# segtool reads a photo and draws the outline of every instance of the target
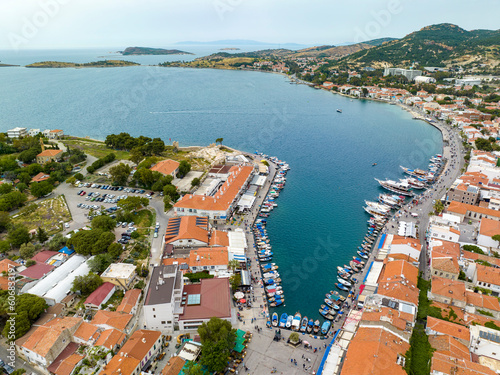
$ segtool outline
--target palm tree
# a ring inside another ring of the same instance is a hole
[[[233,272],[238,268],[240,267],[240,264],[238,260],[234,259],[233,259],[228,262],[228,268],[232,270]]]

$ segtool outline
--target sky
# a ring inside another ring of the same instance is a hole
[[[270,43],[295,43],[307,45],[339,44],[352,43],[383,37],[402,37],[427,25],[441,23],[454,23],[465,29],[499,29],[500,2],[495,0],[357,0],[135,0],[0,0],[0,49],[70,49],[104,47],[123,48],[129,46],[168,47],[180,41],[208,41],[230,39],[247,39]]]

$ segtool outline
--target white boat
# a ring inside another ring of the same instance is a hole
[[[340,277],[338,277],[338,282],[348,287],[352,286],[352,283]]]
[[[384,218],[385,216],[385,214],[382,214],[377,211],[375,211],[372,207],[366,206],[362,208],[369,214],[375,216],[379,218]]]
[[[424,189],[427,187],[425,183],[415,178],[414,178],[411,177],[404,180],[399,180],[402,181],[406,181],[412,188],[417,189]]]
[[[390,206],[384,204],[368,201],[365,200],[365,204],[370,207],[378,211],[382,214],[386,214],[390,212],[391,208]]]
[[[411,188],[409,184],[405,184],[391,180],[387,180],[383,181],[375,178],[376,181],[384,188],[395,193],[408,196],[412,196],[414,192],[411,192]]]

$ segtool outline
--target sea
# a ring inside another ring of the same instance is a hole
[[[163,68],[155,65],[165,61],[186,60],[216,52],[218,48],[203,46],[174,46],[197,54],[180,56],[120,56],[115,52],[123,48],[87,50],[0,51],[0,62],[22,66],[0,68],[0,132],[18,126],[30,128],[61,128],[66,134],[103,140],[110,133],[127,132],[135,136],[161,137],[165,142],[178,141],[181,146],[210,144],[220,137],[226,145],[249,152],[258,151],[285,161],[290,165],[286,186],[277,200],[278,206],[270,215],[267,226],[274,254],[273,260],[279,267],[286,304],[277,309],[278,313],[301,314],[313,319],[321,318],[318,311],[327,293],[335,288],[337,266],[347,264],[352,258],[366,233],[369,216],[363,211],[364,200],[375,200],[382,191],[375,179],[404,178],[400,166],[426,169],[431,156],[443,152],[440,131],[427,123],[412,119],[411,115],[397,106],[366,100],[351,99],[303,85],[293,84],[283,75],[248,71],[177,68]],[[79,62],[96,61],[103,58],[121,58],[143,64],[135,67],[68,69],[29,69],[21,65],[48,60]],[[258,49],[244,45],[241,50]]]

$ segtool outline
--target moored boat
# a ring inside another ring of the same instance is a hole
[[[307,333],[311,333],[313,329],[314,323],[314,322],[311,318],[308,322],[307,328],[306,331]]]
[[[326,321],[322,324],[321,328],[321,332],[324,336],[325,335],[329,332],[331,325],[330,321]]]
[[[275,311],[272,315],[272,317],[271,322],[273,327],[277,327],[278,325],[278,315]]]
[[[348,291],[349,289],[349,288],[340,283],[335,283],[334,285],[340,290],[344,291]]]
[[[298,311],[293,318],[292,325],[292,330],[297,331],[300,329],[301,319],[301,315]]]
[[[294,317],[293,315],[288,315],[285,328],[291,328],[291,327]]]
[[[287,313],[283,313],[280,318],[279,325],[280,328],[286,328],[287,318],[288,320],[288,315]]]
[[[308,319],[305,315],[302,319],[301,325],[300,328],[300,332],[306,332],[307,327],[308,323]]]
[[[318,320],[317,319],[314,323],[313,329],[313,333],[317,334],[319,332],[320,328],[320,321]]]

